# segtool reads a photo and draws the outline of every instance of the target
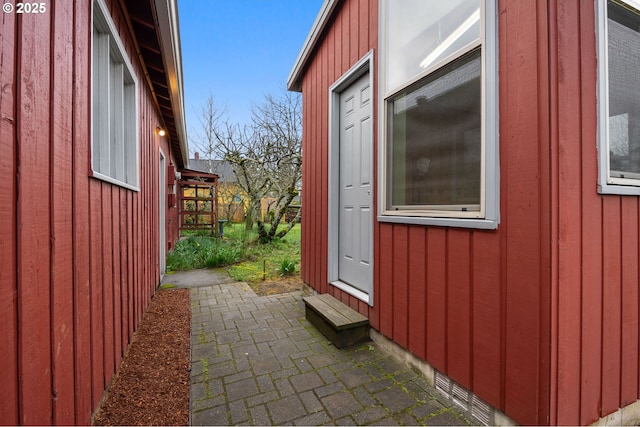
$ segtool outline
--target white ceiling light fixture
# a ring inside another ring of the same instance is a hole
[[[480,9],[476,9],[469,17],[434,50],[419,64],[424,70],[433,64],[432,63],[450,47],[466,32],[480,20]]]

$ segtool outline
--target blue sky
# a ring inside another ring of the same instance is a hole
[[[324,0],[178,0],[181,38],[186,122],[190,148],[193,153],[197,135],[200,131],[199,113],[210,93],[219,109],[225,108],[232,122],[249,123],[252,105],[259,104],[266,94],[276,94],[285,89],[288,76]]]

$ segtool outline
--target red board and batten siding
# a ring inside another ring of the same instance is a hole
[[[596,193],[597,172],[596,52],[594,3],[586,0],[551,0],[544,2],[499,1],[500,183],[501,221],[497,231],[486,231],[376,223],[374,229],[375,254],[374,305],[371,309],[326,283],[327,241],[327,107],[329,86],[369,50],[377,47],[377,1],[344,1],[330,21],[306,69],[302,85],[304,97],[304,164],[303,279],[321,292],[330,292],[370,317],[371,325],[519,422],[527,424],[588,424],[640,398],[639,310],[640,202],[636,196],[602,196]]]
[[[72,208],[73,194],[70,190],[73,182],[73,144],[68,143],[72,140],[73,106],[69,100],[73,99],[73,75],[67,71],[73,69],[73,27],[66,22],[67,16],[73,16],[73,4],[69,2],[58,2],[52,11],[52,33],[55,37],[52,50],[52,58],[58,58],[56,67],[52,68],[51,109],[51,144],[52,150],[50,158],[51,176],[51,186],[50,197],[52,209],[51,214],[51,283],[56,283],[51,289],[51,301],[52,345],[52,372],[53,388],[59,395],[74,395],[74,376],[67,374],[74,372],[73,319],[73,276],[73,264],[64,260],[73,250],[73,219],[69,214]],[[72,423],[75,419],[75,406],[72,399],[60,399],[54,404],[53,422],[57,424],[64,423]]]
[[[139,81],[140,192],[134,192],[90,177],[90,72],[91,2],[47,3],[47,13],[35,15],[1,14],[0,45],[0,170],[6,178],[6,185],[0,186],[0,310],[0,346],[3,356],[3,368],[0,374],[0,424],[87,424],[124,353],[136,326],[158,283],[158,161],[160,148],[171,162],[169,145],[155,135],[156,124],[161,123],[118,2],[107,2]],[[175,239],[176,233],[172,229],[167,239]],[[175,215],[169,210],[167,219]]]
[[[50,152],[50,96],[51,54],[50,50],[51,30],[51,14],[22,20],[18,26],[21,36],[16,44],[16,81],[15,94],[19,108],[15,118],[16,139],[23,142],[16,147],[17,175],[16,207],[17,211],[17,285],[18,293],[17,306],[18,338],[17,347],[19,372],[20,410],[20,422],[24,424],[52,423],[51,404],[52,377],[51,342],[51,312],[51,278],[50,223],[51,213]]]
[[[548,122],[549,118],[548,98],[547,7],[545,2],[500,1],[499,16],[500,113],[501,221],[497,233],[501,240],[500,252],[493,255],[500,258],[501,280],[501,306],[490,308],[495,313],[500,313],[501,378],[503,382],[501,390],[504,412],[519,422],[527,424],[549,423],[549,373],[549,302],[550,272],[549,239],[550,227]]]
[[[555,271],[552,280],[552,358],[556,361],[552,375],[551,424],[588,424],[640,398],[639,381],[640,362],[639,343],[639,232],[640,210],[638,196],[597,195],[595,187],[597,172],[596,133],[597,129],[595,12],[592,2],[576,0],[550,1],[550,24],[557,34],[551,47],[551,95],[552,121],[551,144],[553,155],[552,172],[552,202],[555,227],[552,236]]]
[[[0,334],[0,348],[3,354],[3,361],[9,366],[17,366],[18,361],[17,346],[17,305],[18,291],[17,287],[16,224],[16,207],[14,202],[16,198],[16,189],[15,182],[9,182],[5,185],[0,185],[0,234],[0,320],[2,327]],[[16,117],[14,91],[10,88],[5,88],[5,83],[14,79],[16,41],[13,36],[16,27],[15,14],[2,13],[0,17],[1,26],[0,37],[0,146],[0,172],[4,177],[16,177],[16,148],[14,144],[7,144],[3,141],[14,141],[16,133],[15,123]],[[18,369],[0,369],[0,419],[6,424],[17,424],[19,420],[18,383]]]
[[[520,422],[538,424],[548,422],[548,372],[541,369],[549,363],[548,337],[549,295],[549,221],[548,180],[540,177],[541,169],[548,168],[548,147],[537,143],[548,139],[548,123],[546,43],[541,47],[535,34],[546,40],[546,9],[537,2],[500,2],[500,70],[510,70],[500,79],[501,125],[501,175],[502,221],[497,232],[379,223],[374,224],[374,306],[370,308],[327,283],[327,115],[329,86],[378,43],[378,0],[347,0],[341,4],[331,20],[306,69],[302,82],[304,101],[304,161],[303,279],[321,292],[329,292],[370,318],[371,325]]]

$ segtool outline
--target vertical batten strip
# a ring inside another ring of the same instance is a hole
[[[74,6],[73,35],[73,125],[72,129],[73,153],[73,181],[71,189],[73,193],[72,210],[71,214],[73,223],[73,245],[74,275],[73,279],[74,297],[74,344],[73,348],[75,357],[75,425],[87,423],[93,410],[92,399],[91,331],[90,264],[90,211],[88,174],[90,170],[90,120],[91,116],[90,99],[90,60],[91,8],[88,2],[75,2]]]
[[[0,390],[0,418],[8,424],[18,425],[20,417],[19,413],[18,356],[18,309],[17,255],[17,174],[16,158],[17,154],[16,125],[19,108],[16,103],[17,84],[4,88],[0,99],[0,141],[3,141],[3,147],[0,151],[0,173],[7,178],[7,185],[0,186],[0,199],[6,201],[0,207],[0,242],[4,243],[0,247],[0,321],[3,326],[0,330],[0,348],[5,349],[3,356],[6,368],[0,371],[0,382],[3,386]],[[0,16],[2,28],[0,35],[0,81],[5,82],[11,81],[15,78],[17,65],[15,56],[17,45],[17,34],[16,15],[4,13]]]
[[[49,102],[41,101],[50,99],[50,45],[51,31],[50,14],[42,14],[18,20],[18,43],[16,52],[19,59],[17,70],[17,103],[19,112],[16,117],[17,129],[17,211],[18,231],[17,260],[19,351],[18,371],[20,388],[20,424],[49,424],[53,423],[51,403],[52,380],[51,375],[51,264],[50,191],[50,119]],[[34,193],[43,195],[34,207]]]
[[[50,155],[51,181],[50,195],[52,244],[51,249],[51,276],[52,374],[53,390],[52,407],[54,424],[74,424],[75,414],[75,387],[73,342],[74,328],[73,315],[74,311],[73,296],[73,263],[69,254],[73,252],[73,226],[72,217],[68,214],[73,202],[73,162],[72,127],[73,120],[72,73],[68,73],[73,67],[73,52],[72,47],[73,27],[68,25],[67,18],[73,14],[72,5],[68,3],[59,3],[52,6],[49,12],[53,21],[51,43],[52,54],[57,60],[51,63],[51,92],[50,103],[51,151]]]

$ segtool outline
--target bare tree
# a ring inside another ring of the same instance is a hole
[[[225,121],[214,129],[215,145],[214,153],[221,159],[230,163],[236,176],[239,185],[246,194],[246,201],[245,224],[247,229],[251,229],[255,220],[259,216],[261,199],[269,193],[269,182],[265,175],[260,157],[261,152],[256,134],[251,127],[235,124]]]
[[[197,146],[202,153],[204,158],[210,162],[210,172],[215,173],[213,169],[213,159],[223,160],[230,163],[241,189],[245,192],[247,197],[243,199],[245,214],[245,224],[247,229],[251,229],[254,223],[254,218],[259,211],[261,198],[266,191],[262,182],[258,175],[258,168],[250,160],[254,145],[252,128],[246,126],[242,127],[229,121],[226,110],[218,108],[214,103],[213,96],[209,95],[202,108],[199,119],[201,127],[201,132],[198,136]]]
[[[279,225],[287,222],[287,212],[297,196],[301,180],[302,163],[301,150],[301,104],[299,95],[286,92],[281,97],[266,96],[263,103],[252,110],[252,125],[246,127],[231,123],[215,106],[211,95],[202,111],[201,124],[204,131],[199,146],[210,158],[214,156],[227,161],[231,164],[239,184],[247,195],[245,223],[247,228],[251,228],[254,222],[257,222],[260,241],[265,243],[285,236],[299,219],[299,213],[289,221],[286,228],[278,231]],[[261,199],[270,199],[266,217],[261,216]]]
[[[196,144],[203,156],[212,163],[213,158],[217,153],[216,144],[217,146],[217,135],[222,125],[227,123],[227,118],[226,111],[217,107],[214,103],[213,96],[210,94],[202,107],[199,118],[201,134],[198,134],[198,141]]]
[[[287,213],[299,193],[302,175],[302,160],[301,149],[302,137],[301,104],[300,95],[285,91],[283,95],[276,97],[268,94],[262,104],[254,108],[253,113],[254,128],[262,151],[262,166],[265,176],[269,183],[269,195],[274,199],[268,208],[269,215],[265,218],[257,221],[258,225],[259,238],[265,242],[271,241],[275,238],[281,238],[288,233],[299,219],[300,213],[299,209],[294,218],[287,219]],[[287,228],[278,231],[278,227],[282,222],[287,222]]]

